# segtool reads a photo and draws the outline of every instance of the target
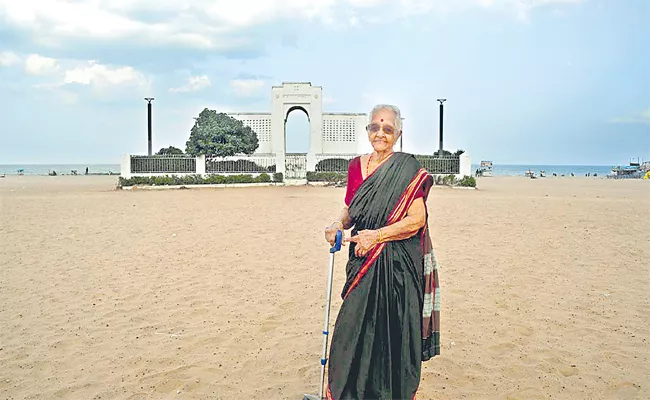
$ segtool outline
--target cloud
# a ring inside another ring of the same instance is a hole
[[[431,12],[481,7],[487,7],[515,11],[517,15],[526,16],[531,10],[542,6],[579,3],[588,0],[320,0],[316,1],[290,0],[263,1],[259,0],[190,0],[183,2],[175,0],[108,0],[84,1],[50,0],[43,2],[32,0],[0,0],[0,18],[5,26],[30,35],[35,42],[50,48],[61,48],[75,41],[90,41],[96,46],[125,41],[147,47],[163,48],[170,46],[208,50],[234,50],[250,44],[257,38],[245,32],[250,28],[263,26],[272,22],[297,21],[309,24],[313,23],[355,25],[359,24],[359,18],[355,15],[357,11],[366,18],[418,15]]]
[[[171,88],[170,87],[169,92],[174,93],[179,93],[194,92],[210,87],[211,83],[207,75],[203,75],[199,76],[193,76],[189,77],[186,84],[179,87]]]
[[[59,68],[59,64],[57,60],[53,58],[47,57],[42,56],[37,54],[31,54],[25,61],[25,71],[32,75],[51,75],[56,73]]]
[[[17,64],[21,62],[21,58],[19,56],[12,52],[0,52],[0,66],[12,66]]]
[[[574,5],[586,2],[587,0],[476,0],[478,4],[484,7],[500,10],[513,15],[518,19],[525,22],[528,22],[532,13],[535,9],[549,6]],[[554,12],[557,14],[563,11],[555,7]]]
[[[231,88],[237,96],[242,97],[248,97],[252,96],[261,90],[266,85],[264,80],[256,79],[232,79],[230,83]]]
[[[55,89],[70,85],[76,85],[80,87],[91,87],[98,90],[124,87],[149,88],[151,81],[146,75],[130,66],[119,66],[104,64],[92,60],[86,61],[62,59],[58,59],[38,54],[31,54],[25,57],[12,52],[2,52],[0,56],[0,65],[7,66],[19,65],[24,61],[24,72],[29,75],[45,77],[47,80],[32,86],[42,89]]]
[[[81,98],[89,94],[98,99],[108,100],[120,98],[124,95],[132,97],[135,90],[140,96],[149,93],[151,89],[151,80],[143,73],[130,66],[117,66],[98,63],[98,61],[56,60],[40,56],[38,58],[34,57],[33,60],[54,60],[41,63],[33,62],[34,68],[43,64],[49,66],[56,65],[55,69],[49,74],[54,76],[51,81],[34,85],[33,87],[42,90],[47,91],[55,95],[64,103],[76,103]]]
[[[114,86],[133,86],[140,87],[147,86],[149,81],[142,73],[129,66],[117,66],[117,67],[100,64],[95,61],[88,61],[85,65],[81,65],[64,72],[63,84],[72,84],[91,85],[100,88],[104,88]]]
[[[195,0],[184,2],[173,0],[98,0],[94,2],[58,0],[49,0],[45,2],[30,1],[0,0],[0,20],[4,20],[9,27],[34,34],[35,40],[49,46],[56,46],[70,39],[92,39],[98,42],[121,40],[137,41],[143,44],[170,44],[203,49],[230,49],[239,47],[247,41],[245,37],[235,39],[228,34],[273,21],[284,19],[313,19],[324,13],[335,4],[335,0],[321,0],[317,2],[306,2],[302,0],[259,1],[255,0]]]
[[[619,124],[650,124],[650,106],[646,110],[639,112],[633,114],[628,116],[620,117],[613,118],[609,120],[610,123]]]

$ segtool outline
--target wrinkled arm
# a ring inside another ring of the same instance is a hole
[[[426,210],[423,198],[415,199],[407,212],[407,216],[403,219],[393,224],[381,228],[381,237],[383,242],[407,239],[415,235],[426,224]]]
[[[353,222],[349,215],[348,206],[344,206],[340,212],[338,217],[336,221],[340,222],[342,226],[342,229],[345,230],[349,229],[353,226]]]

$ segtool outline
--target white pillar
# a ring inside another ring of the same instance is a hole
[[[120,176],[126,179],[132,178],[131,177],[131,158],[129,154],[123,154],[121,158],[121,165]]]
[[[459,174],[461,178],[464,176],[472,176],[471,165],[471,158],[467,153],[463,153],[460,157],[460,167]]]
[[[322,93],[322,88],[319,86],[308,88],[311,93],[308,109],[310,130],[310,142],[309,153],[319,154],[323,153],[323,142],[322,138],[323,130]]]
[[[206,168],[205,155],[200,155],[196,157],[196,174],[198,174],[202,176],[202,177],[206,175]]]
[[[314,152],[308,152],[306,158],[306,164],[307,171],[314,172],[316,168],[317,162],[316,154],[312,153]]]
[[[276,152],[275,156],[276,160],[276,173],[280,173],[285,174],[285,153],[282,151],[278,151],[280,152]]]

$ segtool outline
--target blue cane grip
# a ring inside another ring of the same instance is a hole
[[[340,251],[342,243],[343,232],[340,230],[338,230],[336,234],[336,237],[334,246],[331,247],[330,252],[330,253],[334,253]]]

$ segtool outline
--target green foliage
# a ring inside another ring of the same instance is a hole
[[[184,154],[182,150],[177,148],[173,146],[170,146],[166,148],[162,148],[155,154],[158,155],[180,155]]]
[[[210,110],[205,108],[196,119],[194,126],[192,127],[190,136],[186,144],[186,153],[194,156],[203,155],[213,155],[222,157],[235,155],[240,153],[251,154],[258,148],[259,144],[257,134],[249,127],[245,126],[242,122],[223,113],[218,113],[214,110]]]
[[[176,176],[178,175],[153,176],[149,177],[137,176],[130,178],[119,177],[118,185],[121,187],[139,185],[143,186],[147,185],[151,186],[178,185],[224,184],[247,183],[267,183],[272,181],[269,174],[264,173],[257,176],[249,174],[227,175],[210,174],[205,177],[198,175]],[[274,179],[273,182],[280,182]]]
[[[442,180],[443,185],[453,186],[456,182],[456,178],[455,175],[445,175]]]
[[[461,179],[457,179],[455,175],[434,175],[434,181],[436,185],[456,186],[461,187],[476,187],[476,180],[473,176],[469,176],[465,175]]]
[[[306,177],[307,181],[314,182],[326,182],[343,183],[347,183],[347,173],[333,172],[316,172],[308,171]]]
[[[273,174],[273,181],[276,182],[283,182],[283,173],[277,172]]]
[[[435,156],[433,157],[446,156],[451,156],[452,154],[452,153],[448,151],[443,149],[442,152],[439,150],[435,151],[433,155]]]
[[[347,173],[350,161],[346,159],[340,158],[330,158],[319,161],[315,168],[315,172],[343,172]]]
[[[266,183],[271,182],[271,176],[265,173],[264,174],[260,174],[258,177],[258,181],[262,183]]]
[[[476,181],[475,177],[464,175],[463,178],[458,181],[457,186],[466,187],[476,187]]]
[[[433,153],[434,158],[435,157],[444,156],[442,157],[449,156],[455,156],[457,157],[461,155],[466,152],[462,149],[458,149],[453,153],[447,150],[444,150],[443,148],[442,153],[438,150]]]

